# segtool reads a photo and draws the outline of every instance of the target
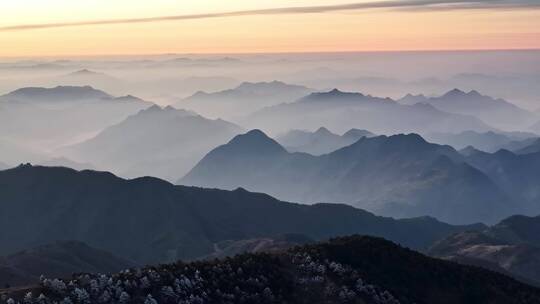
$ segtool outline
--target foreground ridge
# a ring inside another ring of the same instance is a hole
[[[2,298],[5,303],[117,303],[272,303],[371,303],[384,304],[413,303],[538,303],[540,299],[540,290],[518,282],[506,276],[478,268],[466,266],[427,257],[379,238],[358,236],[333,239],[325,243],[294,248],[288,251],[272,254],[265,253],[240,255],[233,258],[203,262],[169,264],[139,269],[126,270],[115,275],[89,274],[75,275],[72,280],[41,278],[40,286],[26,289],[4,291]]]

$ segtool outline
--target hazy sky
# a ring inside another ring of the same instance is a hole
[[[87,22],[201,14],[209,14],[278,8],[287,8],[279,13],[243,13],[217,17],[135,23],[91,25],[20,30],[0,30],[0,56],[25,56],[168,53],[172,52],[197,53],[272,52],[289,51],[419,50],[448,49],[493,49],[540,48],[540,0],[351,0],[347,1],[331,0],[181,0],[91,0],[19,0],[0,2],[0,28],[4,27]],[[312,7],[342,4],[355,4],[350,7],[338,10]],[[305,6],[313,9],[296,11],[288,8]],[[388,6],[383,8],[369,8],[373,7]]]

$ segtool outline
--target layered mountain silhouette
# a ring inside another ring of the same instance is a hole
[[[538,191],[538,184],[540,181],[540,176],[538,173],[540,169],[540,153],[535,153],[520,155],[511,152],[507,150],[500,150],[495,153],[475,153],[467,157],[466,161],[471,165],[485,173],[502,189],[511,196],[527,207],[519,213],[526,214],[535,214],[540,212],[539,204],[540,200],[540,191]]]
[[[59,241],[52,243],[21,251],[4,257],[0,257],[0,282],[1,286],[13,286],[34,284],[39,281],[39,277],[43,275],[56,278],[67,278],[76,273],[86,272],[99,273],[112,273],[137,266],[137,264],[115,256],[107,252],[90,247],[82,242],[72,241]]]
[[[242,131],[240,127],[222,120],[211,120],[184,110],[178,110],[170,106],[163,108],[155,105],[129,117],[118,124],[107,128],[89,140],[60,151],[77,160],[94,164],[99,168],[110,170],[120,175],[128,177],[135,177],[148,175],[173,180],[184,174],[210,150],[227,141]]]
[[[22,88],[9,93],[0,97],[3,101],[36,104],[61,103],[70,103],[86,101],[92,101],[103,99],[112,99],[112,96],[102,91],[93,88],[89,86],[58,86],[54,88],[30,87]]]
[[[540,286],[540,237],[537,232],[540,228],[540,217],[512,216],[491,227],[482,231],[468,232],[461,232],[439,241],[429,250],[429,254],[462,263],[476,265],[512,275],[523,281]]]
[[[429,215],[454,223],[467,223],[479,221],[493,222],[520,210],[504,192],[482,172],[463,161],[463,156],[451,147],[431,144],[416,134],[363,138],[351,145],[322,156],[314,156],[304,153],[289,153],[282,146],[259,130],[254,130],[237,137],[207,154],[179,183],[183,184],[228,189],[245,186],[248,190],[264,192],[282,199],[309,203],[318,202],[344,202],[382,214],[401,217]]]
[[[76,301],[82,293],[90,303],[99,302],[105,293],[111,303],[124,302],[127,298],[132,303],[156,302],[169,303],[180,301],[215,303],[299,303],[399,303],[408,304],[419,303],[464,304],[468,303],[485,304],[532,304],[540,302],[540,290],[503,275],[476,267],[467,266],[428,257],[379,238],[359,236],[352,236],[312,245],[308,245],[272,254],[263,253],[240,255],[232,258],[207,262],[169,264],[128,271],[112,275],[88,274],[76,276],[70,285],[68,280],[54,283],[66,288],[58,288],[47,280],[43,287],[35,286],[4,291],[6,298],[19,301],[29,300],[28,293],[44,295],[39,298],[40,303],[47,304],[62,300]],[[93,291],[84,293],[84,289]],[[117,295],[114,290],[121,290]]]
[[[199,92],[177,103],[176,106],[180,108],[188,108],[207,116],[215,118],[219,117],[226,118],[236,118],[250,113],[268,106],[272,106],[277,104],[294,101],[312,92],[312,89],[302,86],[288,84],[278,81],[260,82],[255,83],[249,82],[244,82],[235,88],[213,93]]]
[[[445,133],[433,133],[425,135],[425,137],[428,141],[439,144],[445,144],[450,145],[456,149],[460,150],[470,146],[485,152],[495,152],[501,149],[513,150],[520,150],[532,144],[537,140],[538,136],[532,133],[518,132],[495,132],[491,131],[482,133],[473,131],[465,131],[457,134]]]
[[[536,153],[540,152],[540,139],[537,138],[528,142],[531,143],[523,147],[513,150],[516,154],[527,154]]]
[[[276,140],[290,152],[303,152],[316,155],[326,154],[349,145],[364,137],[372,137],[376,135],[366,130],[352,129],[341,135],[336,134],[323,127],[322,127],[313,132],[298,130],[292,130],[283,135],[276,138]]]
[[[422,94],[415,95],[411,94],[408,94],[403,97],[397,100],[399,103],[407,105],[413,105],[419,103],[425,103],[427,102],[429,98]]]
[[[428,104],[402,105],[391,99],[375,97],[358,93],[343,92],[336,89],[331,91],[319,93],[313,93],[292,103],[278,105],[263,109],[238,121],[243,125],[252,128],[262,129],[275,133],[282,133],[292,129],[316,129],[322,125],[337,132],[345,132],[352,128],[360,128],[369,130],[377,134],[389,134],[414,132],[418,133],[441,132],[459,132],[469,130],[484,132],[494,129],[472,116],[444,112]]]
[[[252,193],[242,189],[228,191],[176,186],[162,180],[148,177],[129,180],[119,178],[109,173],[25,165],[0,172],[0,202],[0,229],[7,232],[0,235],[0,254],[4,255],[58,240],[77,240],[124,258],[143,264],[201,257],[215,252],[215,244],[226,241],[269,237],[291,233],[304,235],[315,240],[325,239],[329,237],[359,233],[384,237],[406,246],[418,249],[427,249],[434,241],[459,231],[483,229],[484,225],[454,226],[426,217],[398,220],[376,216],[368,212],[345,205],[329,204],[305,205],[283,202],[264,194]]]
[[[516,130],[522,127],[528,127],[537,119],[536,115],[505,100],[501,99],[495,99],[491,97],[483,95],[476,91],[465,92],[458,89],[454,89],[441,96],[429,98],[420,102],[429,104],[445,112],[468,115],[472,115],[479,118],[490,125],[500,128],[510,130]]]
[[[81,87],[65,86],[50,88],[22,88],[0,97],[0,118],[2,125],[0,132],[0,138],[24,144],[40,150],[49,151],[60,146],[84,139],[110,125],[117,123],[130,115],[150,106],[150,103],[131,96],[118,98],[88,86]]]

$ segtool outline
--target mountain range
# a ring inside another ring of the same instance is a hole
[[[322,127],[313,132],[298,130],[292,130],[275,139],[290,152],[303,152],[315,155],[320,155],[332,152],[339,149],[352,144],[363,137],[372,137],[376,135],[366,130],[352,129],[341,135],[336,134],[323,127]]]
[[[345,132],[352,128],[366,129],[377,134],[389,134],[414,132],[419,133],[442,132],[460,132],[468,130],[484,132],[494,129],[474,116],[444,112],[428,104],[403,105],[389,98],[381,98],[359,93],[353,93],[343,92],[335,89],[327,92],[313,93],[291,103],[282,104],[266,108],[236,121],[245,127],[262,129],[271,133],[283,133],[291,129],[316,129],[322,125],[337,132]]]
[[[122,176],[131,177],[147,176],[148,175],[173,180],[189,171],[208,151],[229,140],[242,131],[240,127],[220,119],[214,120],[208,119],[189,111],[179,110],[169,106],[164,108],[155,105],[131,116],[119,123],[107,128],[89,140],[65,148],[57,152],[80,162],[90,163],[105,170],[110,170]]]
[[[486,152],[496,152],[501,149],[504,149],[516,152],[531,145],[538,139],[538,135],[526,132],[496,132],[490,131],[482,133],[468,130],[457,134],[447,133],[431,133],[423,136],[425,139],[433,143],[450,145],[451,146],[458,150],[471,146],[479,150]]]
[[[418,102],[432,105],[438,109],[446,112],[473,116],[477,117],[488,124],[495,127],[507,130],[517,130],[527,128],[538,119],[535,114],[519,107],[503,99],[495,99],[491,97],[483,95],[472,89],[469,93],[458,89],[454,89],[440,96],[428,98],[422,95],[413,96],[409,94],[400,100],[405,104],[409,104]]]
[[[453,223],[493,222],[524,209],[502,190],[483,172],[465,162],[462,156],[454,148],[429,143],[416,134],[362,138],[353,144],[328,154],[317,156],[304,153],[290,153],[275,141],[259,130],[252,130],[211,151],[183,178],[179,180],[179,184],[230,189],[241,187],[254,191],[264,192],[282,199],[307,203],[322,202],[340,202],[367,209],[379,214],[400,217],[428,215]]]
[[[345,205],[333,204],[318,204],[311,206],[280,201],[265,194],[253,193],[240,188],[233,191],[177,186],[159,179],[147,177],[130,180],[121,179],[108,172],[81,171],[65,168],[23,165],[0,172],[0,230],[7,232],[0,235],[0,254],[8,255],[18,251],[59,240],[76,240],[139,264],[156,263],[203,257],[216,252],[215,245],[224,241],[271,237],[286,234],[301,234],[315,240],[356,233],[379,236],[419,250],[424,250],[437,240],[456,232],[483,229],[483,225],[454,226],[426,217],[398,220],[377,216],[365,211]]]
[[[266,107],[288,102],[294,101],[314,91],[315,90],[302,86],[288,84],[278,81],[270,82],[244,82],[235,88],[212,93],[208,93],[200,91],[189,97],[182,100],[175,105],[177,107],[190,109],[209,117],[231,119],[243,116]]]
[[[0,138],[28,146],[43,152],[49,152],[60,146],[78,141],[106,127],[122,120],[126,117],[151,105],[151,103],[132,96],[114,97],[104,92],[88,86],[80,87],[61,86],[53,88],[22,88],[0,97],[0,118],[2,125],[0,132]],[[29,161],[20,158],[19,162]]]
[[[524,207],[519,214],[535,214],[539,212],[540,192],[537,186],[540,181],[540,176],[538,173],[540,169],[540,153],[535,153],[520,155],[507,150],[500,150],[495,153],[478,152],[466,157],[465,161],[472,166],[480,170],[486,174],[506,193],[518,201],[522,202],[522,207]]]
[[[480,266],[511,275],[525,282],[540,286],[540,238],[536,232],[540,229],[540,217],[512,216],[491,227],[481,231],[461,232],[439,241],[429,249],[428,253],[433,256],[440,257],[461,263]]]

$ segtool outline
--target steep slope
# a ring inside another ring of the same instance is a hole
[[[467,93],[458,89],[454,89],[439,97],[430,98],[424,102],[430,104],[443,111],[460,114],[468,115],[472,115],[491,125],[502,129],[511,130],[518,130],[530,126],[537,118],[535,114],[521,108],[503,99],[495,99],[491,97],[483,95],[474,90]]]
[[[52,277],[69,277],[74,273],[88,272],[99,273],[111,273],[118,272],[125,269],[137,266],[135,263],[116,257],[111,254],[104,251],[92,248],[82,242],[70,241],[60,241],[53,243],[26,250],[0,258],[0,284],[4,286],[8,285],[12,286],[29,284],[37,282],[41,275]]]
[[[467,232],[461,232],[438,241],[428,252],[431,255],[459,262],[459,263],[476,265],[512,275],[525,282],[540,286],[540,238],[537,233],[540,228],[540,217],[513,216],[483,231]]]
[[[214,252],[214,244],[228,240],[238,240],[276,236],[291,233],[302,234],[314,239],[357,233],[380,236],[417,249],[427,248],[435,240],[459,231],[482,228],[482,226],[454,226],[442,223],[430,218],[421,218],[401,220],[379,217],[365,211],[344,205],[322,204],[311,206],[282,202],[264,194],[251,193],[241,189],[226,191],[176,186],[161,180],[149,177],[132,180],[121,179],[109,173],[86,171],[79,172],[65,168],[34,167],[27,165],[0,172],[0,231],[11,231],[0,235],[0,255],[58,240],[76,240],[143,264],[201,257]]]
[[[230,142],[208,153],[179,183],[183,184],[228,189],[244,187],[250,190],[264,192],[282,199],[312,203],[324,201],[349,203],[381,214],[402,217],[429,215],[454,223],[467,223],[479,221],[493,222],[511,214],[515,211],[510,199],[482,172],[462,162],[462,156],[449,146],[442,146],[428,143],[416,134],[363,138],[354,144],[331,153],[317,157],[303,153],[288,153],[283,147],[260,131],[255,130],[236,137]]]
[[[68,298],[71,303],[83,298],[93,303],[105,298],[112,303],[122,303],[128,300],[132,303],[174,303],[182,302],[197,303],[330,303],[445,304],[532,304],[540,302],[540,289],[520,283],[506,276],[478,268],[466,266],[427,257],[384,240],[370,237],[353,236],[346,238],[334,239],[329,242],[301,247],[285,252],[274,254],[251,254],[214,262],[164,265],[109,276],[89,275],[76,277],[73,284],[65,289],[61,281],[45,280],[41,287],[16,291],[7,290],[6,298],[13,297],[20,301],[29,290],[34,294],[44,293],[39,302],[46,304]]]
[[[363,137],[372,137],[376,135],[366,130],[352,129],[341,135],[335,134],[323,127],[322,127],[313,132],[298,130],[292,130],[283,135],[276,138],[277,141],[289,151],[294,152],[303,152],[315,155],[320,155],[328,153],[352,144]]]
[[[135,177],[148,175],[173,180],[184,174],[192,167],[210,150],[227,141],[242,131],[240,127],[222,120],[211,120],[187,111],[175,109],[171,107],[161,108],[157,106],[152,106],[101,132],[93,138],[79,144],[67,148],[62,151],[70,157],[82,162],[88,162],[94,164],[99,168],[110,170],[122,176]]]
[[[312,89],[302,86],[288,84],[278,81],[271,82],[259,82],[257,83],[245,82],[232,89],[217,92],[213,93],[199,92],[177,103],[177,107],[191,109],[209,117],[215,118],[219,117],[229,119],[239,117],[261,109],[265,107],[287,102],[291,102],[312,92]]]
[[[277,133],[282,133],[292,129],[316,129],[322,125],[337,132],[345,132],[352,128],[362,128],[378,134],[393,134],[403,132],[427,133],[432,132],[459,132],[467,130],[488,131],[493,129],[473,116],[446,113],[426,104],[402,105],[388,98],[380,98],[358,93],[347,93],[335,89],[329,92],[313,93],[295,102],[268,107],[239,120],[239,123],[250,128],[258,128]]]
[[[0,97],[0,121],[2,121],[2,127],[0,131],[0,138],[30,147],[41,151],[48,152],[60,146],[83,140],[111,125],[117,123],[132,114],[151,105],[150,103],[131,96],[125,97],[114,97],[104,92],[87,86],[83,87],[64,87],[50,88],[23,88]],[[20,158],[19,162],[29,161]]]

